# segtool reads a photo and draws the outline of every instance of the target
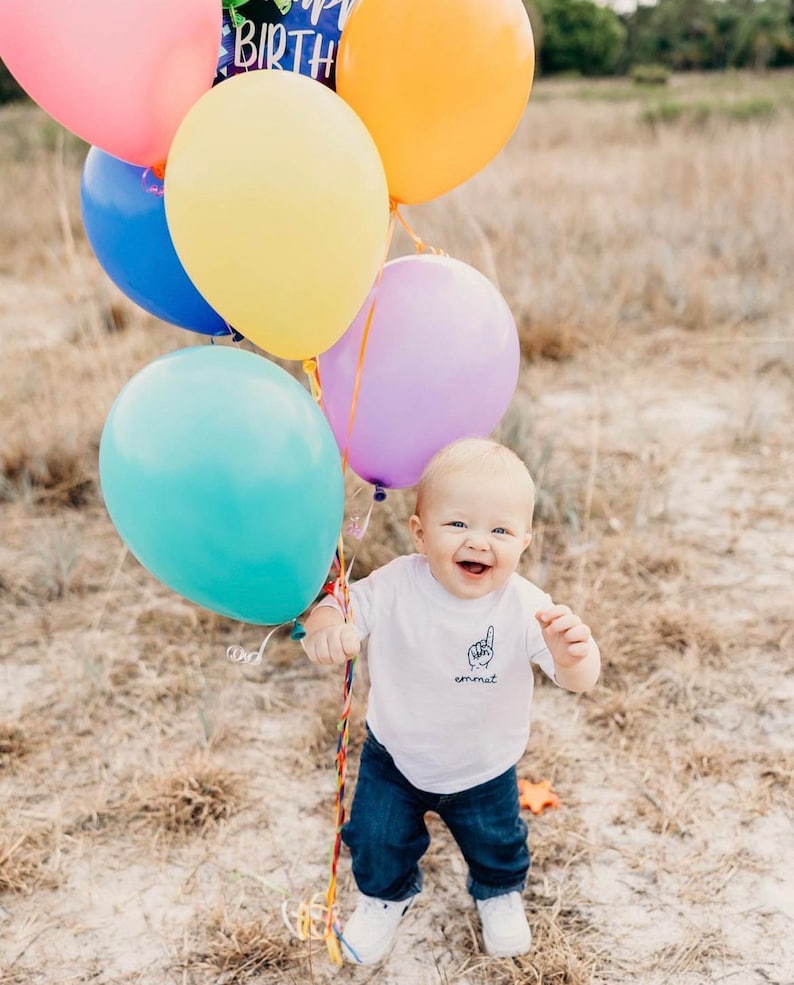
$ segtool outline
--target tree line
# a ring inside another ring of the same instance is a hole
[[[760,70],[794,65],[794,0],[660,0],[652,5],[640,3],[633,12],[619,14],[590,0],[524,0],[533,26],[541,74],[574,73],[589,76],[624,74],[639,67],[652,65],[673,71],[698,70],[702,71],[747,68]],[[25,97],[23,92],[0,60],[0,103]]]
[[[574,73],[593,76],[625,73],[638,66],[657,65],[673,71],[697,70],[702,71],[748,68],[758,70],[794,65],[794,0],[660,0],[652,5],[641,3],[632,12],[621,14],[587,0],[525,0],[536,37],[541,73]]]

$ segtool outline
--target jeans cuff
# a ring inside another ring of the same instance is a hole
[[[523,878],[513,884],[502,886],[491,886],[478,882],[469,876],[467,880],[467,889],[471,896],[476,900],[484,900],[514,892],[522,893],[525,887],[526,882],[526,878]]]

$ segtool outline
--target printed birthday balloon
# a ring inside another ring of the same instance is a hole
[[[335,89],[336,61],[340,40],[353,0],[223,0],[223,26],[215,85],[236,74],[263,69],[271,69],[300,73]]]

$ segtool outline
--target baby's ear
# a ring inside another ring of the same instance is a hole
[[[530,544],[532,539],[532,533],[529,531],[525,534],[523,546],[522,550],[526,550]]]
[[[414,513],[409,520],[409,528],[417,553],[425,554],[425,544],[424,531],[420,517]]]

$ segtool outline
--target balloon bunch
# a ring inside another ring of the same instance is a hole
[[[491,433],[513,397],[520,354],[514,321],[504,297],[479,271],[446,255],[428,254],[413,233],[419,253],[386,262],[393,230],[402,205],[426,202],[467,181],[495,156],[515,131],[530,93],[534,69],[533,37],[522,0],[246,0],[81,0],[77,2],[0,0],[0,56],[23,87],[55,119],[91,144],[83,170],[80,199],[88,241],[109,277],[141,307],[168,322],[208,336],[244,337],[269,356],[304,361],[311,393],[276,363],[255,352],[229,346],[194,346],[158,358],[127,382],[109,412],[99,449],[100,478],[108,512],[130,551],[165,585],[213,611],[251,623],[278,624],[297,619],[320,591],[338,549],[339,593],[348,602],[342,529],[345,467],[382,490],[413,485],[434,451],[458,437]],[[336,836],[322,932],[334,961],[340,959],[334,904],[341,829],[353,661],[347,667],[337,760]]]
[[[168,586],[210,609],[247,622],[277,624],[297,617],[319,592],[332,561],[343,517],[343,464],[379,488],[410,487],[436,449],[462,435],[491,433],[513,397],[519,362],[517,335],[508,305],[495,286],[473,267],[445,255],[420,253],[385,262],[400,205],[426,202],[465,182],[496,155],[520,121],[533,81],[534,53],[531,29],[521,0],[275,0],[84,0],[80,2],[0,0],[0,56],[23,87],[52,117],[91,144],[83,169],[80,198],[87,237],[104,271],[132,300],[159,318],[208,337],[246,338],[260,353],[229,346],[191,346],[153,361],[127,383],[109,412],[100,447],[100,475],[108,511],[124,541],[143,564]],[[311,365],[312,395],[266,355]]]

